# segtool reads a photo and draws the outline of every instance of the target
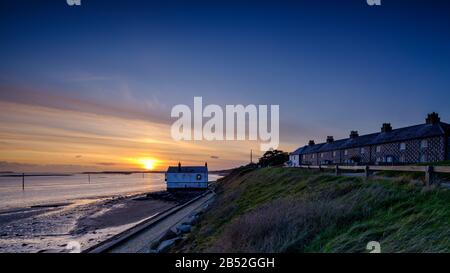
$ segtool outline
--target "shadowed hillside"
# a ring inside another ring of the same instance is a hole
[[[425,188],[412,183],[405,179],[387,180],[366,180],[356,177],[338,177],[313,171],[288,168],[269,168],[254,170],[241,168],[223,179],[217,189],[218,196],[215,202],[203,216],[198,226],[181,245],[177,246],[173,251],[190,252],[365,252],[368,241],[380,241],[382,252],[450,252],[450,191],[445,189]]]

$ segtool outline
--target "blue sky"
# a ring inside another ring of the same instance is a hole
[[[205,104],[280,104],[280,110],[282,147],[288,150],[304,144],[308,139],[323,141],[328,134],[339,138],[347,137],[349,131],[355,129],[365,133],[377,131],[383,122],[391,122],[395,128],[423,122],[427,112],[438,111],[445,122],[450,120],[450,110],[448,103],[450,95],[450,4],[446,1],[382,1],[382,7],[367,6],[365,0],[335,1],[289,1],[282,2],[256,1],[112,1],[82,0],[81,7],[69,7],[64,0],[49,1],[5,1],[0,8],[0,100],[119,116],[148,119],[156,123],[170,124],[170,109],[175,104],[192,104],[193,96],[203,96]]]

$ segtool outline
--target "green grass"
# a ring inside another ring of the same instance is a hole
[[[335,176],[314,171],[289,168],[266,168],[256,170],[240,169],[223,179],[217,189],[217,198],[207,212],[203,215],[199,224],[184,242],[173,250],[183,252],[364,252],[367,243],[372,240],[379,241],[383,252],[450,252],[450,191],[442,189],[420,187],[405,180],[366,180],[356,177]]]

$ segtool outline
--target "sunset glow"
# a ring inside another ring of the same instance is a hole
[[[210,170],[222,170],[248,164],[251,150],[255,162],[263,153],[260,145],[266,141],[233,138],[221,140],[177,140],[172,138],[171,127],[178,119],[170,114],[176,105],[185,105],[194,110],[194,97],[202,97],[203,106],[216,105],[225,110],[228,105],[279,105],[279,150],[291,152],[310,141],[324,142],[328,135],[338,139],[348,138],[350,130],[358,129],[361,135],[377,131],[382,122],[392,122],[393,127],[398,128],[414,124],[432,110],[447,118],[450,114],[448,103],[449,69],[445,60],[450,59],[449,42],[448,16],[434,16],[423,26],[416,26],[409,16],[388,12],[386,20],[375,17],[374,9],[362,1],[353,9],[336,12],[312,4],[307,8],[299,6],[286,9],[269,5],[256,9],[230,1],[230,9],[178,6],[157,1],[142,1],[134,12],[128,12],[134,7],[125,1],[110,6],[96,0],[78,7],[42,1],[35,5],[24,5],[19,1],[4,1],[0,10],[1,25],[0,66],[0,172],[34,172],[141,171],[145,169],[164,171],[180,162],[185,166],[203,166],[206,161]],[[417,37],[429,37],[438,44],[419,41],[413,37],[405,37],[406,33],[416,33],[419,29],[424,32]],[[353,105],[365,105],[357,115],[352,111],[342,111]],[[213,117],[200,114],[199,124],[206,125]],[[408,103],[400,103],[406,96],[397,90],[408,90]],[[371,19],[361,25],[361,17]],[[383,39],[382,50],[375,48]],[[192,128],[196,111],[192,113]],[[208,130],[203,136],[212,137]],[[440,57],[431,59],[429,53]]]
[[[156,161],[152,159],[141,159],[140,161],[141,163],[143,168],[147,170],[152,170],[156,167],[155,166]]]

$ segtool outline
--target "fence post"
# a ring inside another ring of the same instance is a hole
[[[425,171],[425,184],[426,186],[430,186],[433,182],[433,166],[426,166]]]
[[[339,174],[339,167],[337,164],[335,167],[335,175],[338,176]]]
[[[368,179],[369,179],[370,175],[370,170],[368,165],[365,165],[364,172],[365,170],[365,178]]]

